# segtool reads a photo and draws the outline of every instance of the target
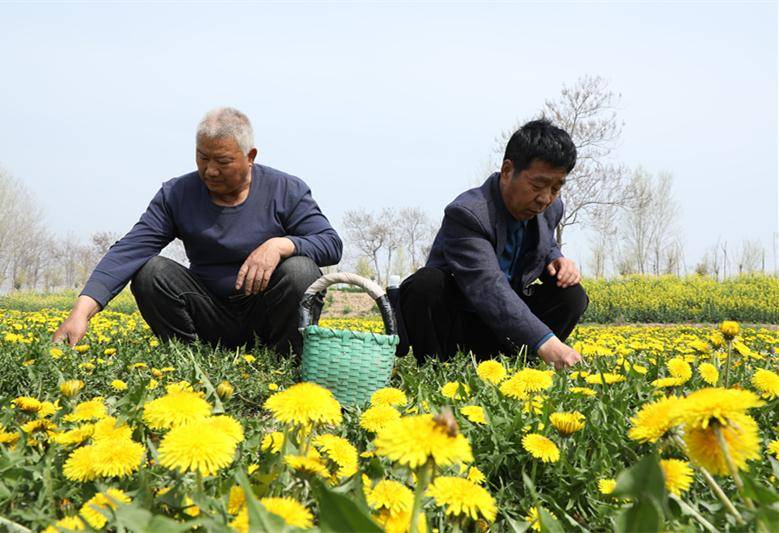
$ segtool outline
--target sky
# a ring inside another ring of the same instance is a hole
[[[773,267],[773,238],[779,228],[777,162],[777,3],[674,3],[298,2],[256,3],[32,3],[0,4],[0,164],[31,190],[45,212],[46,222],[59,236],[72,232],[84,238],[97,231],[127,232],[164,181],[194,170],[194,129],[206,110],[223,105],[238,107],[252,119],[260,162],[303,178],[336,228],[348,209],[419,206],[437,221],[452,198],[483,179],[499,133],[536,114],[545,102],[584,75],[601,75],[621,97],[617,111],[625,126],[613,158],[626,165],[674,175],[674,197],[680,208],[679,227],[690,269],[707,247],[722,239],[734,247],[746,238],[761,240]],[[583,264],[587,259],[587,236],[578,230],[567,235],[563,253]]]

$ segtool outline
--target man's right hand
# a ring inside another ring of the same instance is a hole
[[[56,343],[65,342],[72,347],[82,340],[87,332],[89,320],[100,310],[100,306],[95,300],[88,296],[83,295],[78,297],[69,315],[56,330],[52,337],[52,342]]]
[[[578,352],[565,344],[556,337],[553,336],[538,348],[538,353],[542,360],[550,364],[553,364],[557,370],[570,367],[580,362],[582,358]]]

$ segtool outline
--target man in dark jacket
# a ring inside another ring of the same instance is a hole
[[[512,136],[507,145],[501,171],[490,176],[482,186],[466,191],[446,207],[443,222],[433,244],[426,266],[405,280],[399,290],[399,305],[409,342],[416,357],[421,360],[428,356],[449,358],[459,349],[472,351],[481,359],[499,353],[515,353],[524,345],[558,368],[571,366],[581,359],[580,355],[564,343],[589,304],[587,295],[579,283],[581,276],[574,262],[563,257],[555,238],[555,229],[562,217],[563,207],[559,194],[576,162],[576,149],[568,134],[544,119],[526,124]]]
[[[136,225],[112,247],[95,268],[68,317],[55,332],[54,341],[66,340],[73,346],[86,334],[89,320],[129,283],[142,315],[158,338],[188,341],[200,340],[228,347],[252,344],[256,337],[276,351],[301,353],[302,340],[297,328],[298,305],[304,290],[321,275],[319,267],[338,263],[342,252],[342,242],[314,200],[307,185],[299,178],[253,162],[257,154],[248,117],[233,108],[219,108],[207,113],[198,126],[196,137],[196,161],[198,170],[164,183]],[[190,264],[189,268],[157,255],[174,238],[182,239]]]

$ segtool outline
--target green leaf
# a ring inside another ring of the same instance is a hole
[[[614,497],[622,497],[639,498],[643,496],[650,496],[658,502],[664,502],[667,497],[664,478],[657,456],[653,454],[644,457],[639,462],[624,470],[617,477],[617,484],[611,495]]]
[[[640,533],[649,532],[653,533],[661,531],[663,526],[662,510],[657,503],[648,498],[642,498],[631,506],[620,513],[617,518],[617,527],[616,529],[618,533]]]
[[[209,395],[214,404],[214,408],[212,411],[213,415],[220,414],[225,412],[222,402],[207,374],[202,369],[196,360],[192,351],[188,348],[187,353],[188,357],[194,368],[198,379],[201,380]]]
[[[537,507],[539,514],[540,524],[542,533],[564,533],[564,529],[558,520],[548,511],[544,507],[539,505]]]
[[[371,518],[368,510],[361,507],[351,498],[333,491],[316,479],[312,484],[317,498],[319,509],[319,524],[322,532],[337,532],[358,531],[366,533],[381,533],[381,529]]]
[[[246,475],[243,470],[238,470],[235,476],[236,480],[243,489],[245,494],[249,517],[249,531],[255,532],[275,532],[285,531],[289,529],[282,518],[267,512],[254,494],[252,488]]]
[[[741,477],[744,485],[744,494],[748,497],[764,505],[770,505],[779,501],[779,494],[774,490],[768,487],[762,485],[745,473],[742,473]]]

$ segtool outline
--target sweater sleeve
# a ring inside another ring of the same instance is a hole
[[[560,223],[563,215],[564,209],[561,202],[561,206],[559,215],[556,219],[553,226],[550,229],[551,237],[550,250],[545,260],[544,266],[546,266],[556,259],[563,257],[563,255],[557,242],[555,234],[555,230]]]
[[[156,255],[175,238],[176,230],[162,187],[152,200],[140,219],[126,235],[113,244],[94,269],[81,293],[90,297],[97,301],[101,309],[124,288],[138,270],[150,259]]]
[[[446,209],[442,230],[444,237],[443,247],[445,259],[451,270],[459,287],[484,323],[489,325],[498,338],[514,346],[526,345],[533,348],[552,331],[534,315],[527,305],[511,287],[506,277],[500,269],[493,247],[486,232],[473,214],[465,206],[451,205]]]
[[[295,255],[310,257],[318,266],[327,266],[336,264],[340,261],[342,253],[342,241],[337,233],[314,200],[308,187],[304,187],[301,194],[293,196],[293,204],[287,213],[284,223],[288,238],[292,241],[295,247]]]

